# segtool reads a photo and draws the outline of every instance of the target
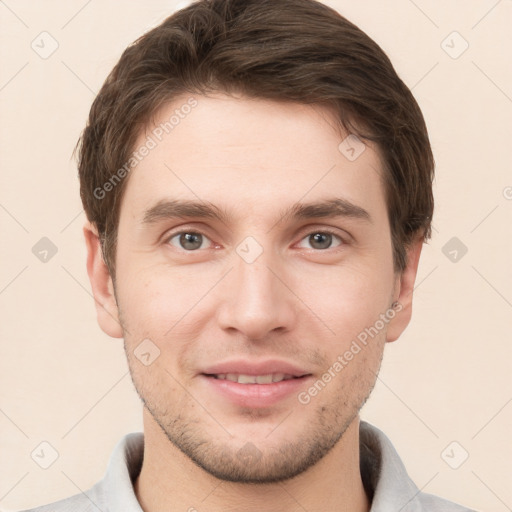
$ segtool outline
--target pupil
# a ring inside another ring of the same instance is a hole
[[[327,248],[330,244],[331,235],[327,233],[317,233],[313,235],[312,236],[313,241],[314,243],[318,243],[322,246],[318,248]],[[324,240],[323,244],[322,242],[322,237]]]
[[[200,236],[202,235],[191,233],[183,233],[180,238],[180,243],[181,241],[183,247],[187,249],[196,249],[201,246],[201,241]]]

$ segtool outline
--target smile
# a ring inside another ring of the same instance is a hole
[[[269,374],[261,375],[253,375],[241,374],[229,373],[227,374],[219,374],[207,375],[218,379],[223,380],[227,380],[241,384],[269,384],[282,381],[287,380],[298,378],[290,374],[278,373]]]

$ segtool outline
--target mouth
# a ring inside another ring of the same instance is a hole
[[[225,380],[241,384],[256,384],[267,385],[293,379],[300,379],[311,374],[306,374],[298,376],[292,375],[292,374],[276,373],[260,375],[254,375],[230,373],[220,373],[218,374],[202,374],[208,377],[220,380]]]
[[[224,403],[228,403],[234,406],[258,409],[277,406],[287,400],[292,400],[293,396],[304,390],[310,384],[313,377],[312,373],[305,373],[298,369],[287,366],[288,373],[269,368],[256,371],[253,367],[244,369],[246,373],[238,372],[232,367],[229,373],[220,372],[220,367],[200,374],[201,380],[210,399],[219,399]]]
[[[280,359],[251,360],[238,358],[223,361],[201,369],[200,378],[201,386],[205,386],[205,391],[209,397],[232,405],[253,408],[261,408],[275,406],[287,400],[308,386],[314,375],[293,362]]]

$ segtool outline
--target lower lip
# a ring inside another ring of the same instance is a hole
[[[300,390],[304,388],[311,375],[290,379],[268,384],[242,384],[225,379],[219,379],[202,374],[201,377],[211,389],[230,400],[233,404],[244,407],[259,408],[269,407],[276,404],[285,398],[293,394],[298,394]]]

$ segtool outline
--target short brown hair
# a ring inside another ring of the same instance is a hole
[[[434,173],[434,161],[423,116],[411,92],[396,73],[388,57],[370,37],[330,7],[313,0],[199,0],[174,14],[129,46],[107,78],[92,106],[87,125],[77,145],[81,196],[87,217],[98,229],[105,261],[114,278],[117,233],[121,201],[128,178],[126,167],[137,138],[160,106],[181,94],[206,94],[210,92],[241,93],[248,97],[328,106],[335,114],[341,128],[347,132],[376,143],[383,161],[383,177],[392,239],[395,270],[400,271],[406,267],[406,247],[418,236],[426,240],[430,237],[433,208],[432,184]],[[116,176],[123,179],[118,185],[111,180]]]

